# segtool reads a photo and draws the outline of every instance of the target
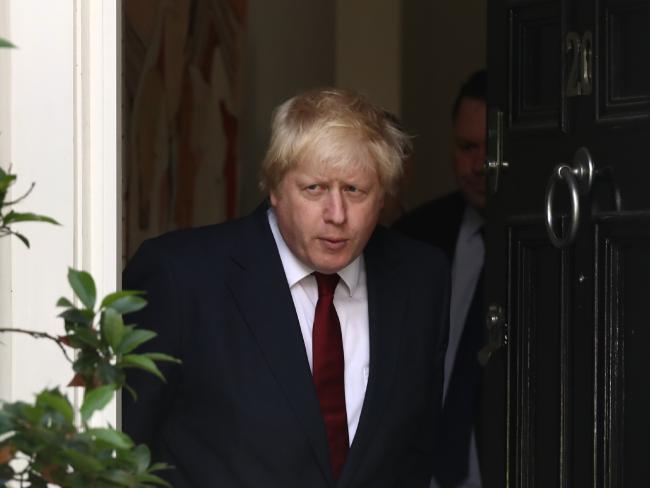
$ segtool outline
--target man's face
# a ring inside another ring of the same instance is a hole
[[[361,254],[377,223],[382,206],[384,193],[373,165],[364,165],[354,169],[323,168],[317,165],[301,162],[286,174],[276,189],[270,192],[270,199],[275,211],[281,233],[288,247],[301,262],[317,271],[328,274],[338,272]]]
[[[478,210],[482,210],[485,206],[485,174],[484,165],[486,158],[486,105],[484,101],[471,98],[462,98],[453,127],[454,135],[454,141],[453,164],[455,176],[460,189],[468,203]]]

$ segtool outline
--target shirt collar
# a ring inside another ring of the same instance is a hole
[[[312,274],[314,270],[300,261],[288,247],[280,231],[275,213],[272,207],[267,210],[268,221],[278,249],[285,273],[289,287],[291,288],[299,282]],[[341,280],[346,286],[350,295],[353,295],[358,284],[360,275],[360,270],[363,263],[363,257],[360,255],[345,267],[338,271]]]

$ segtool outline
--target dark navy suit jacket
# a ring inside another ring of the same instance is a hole
[[[445,254],[449,262],[452,263],[455,251],[456,243],[459,234],[464,212],[467,205],[460,192],[453,192],[442,197],[425,203],[411,211],[395,223],[392,227],[412,238],[439,247]]]
[[[325,430],[292,298],[267,219],[265,206],[259,207],[250,217],[194,230],[177,231],[144,243],[124,271],[123,288],[145,290],[150,305],[128,319],[159,334],[146,348],[178,356],[184,364],[164,366],[167,383],[136,371],[126,379],[139,395],[137,403],[123,393],[123,429],[137,441],[150,445],[153,460],[171,463],[177,468],[163,475],[177,488],[243,487],[248,488],[285,488],[356,487],[381,488],[428,487],[435,426],[439,414],[448,326],[449,269],[441,253],[384,228],[377,228],[363,252],[367,276],[370,346],[370,374],[358,428],[340,479],[332,480]]]

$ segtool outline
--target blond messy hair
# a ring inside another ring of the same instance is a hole
[[[410,138],[387,118],[383,110],[371,104],[365,97],[351,90],[335,88],[326,88],[311,91],[298,95],[286,101],[275,110],[272,123],[271,141],[261,167],[260,188],[264,191],[275,191],[285,175],[301,161],[329,168],[354,169],[369,162],[373,163],[382,187],[387,193],[394,193],[403,172],[403,160],[411,147]]]

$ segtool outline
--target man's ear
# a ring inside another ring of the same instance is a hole
[[[269,193],[269,199],[272,206],[276,208],[278,200],[277,195],[277,189],[273,190],[270,190]]]

